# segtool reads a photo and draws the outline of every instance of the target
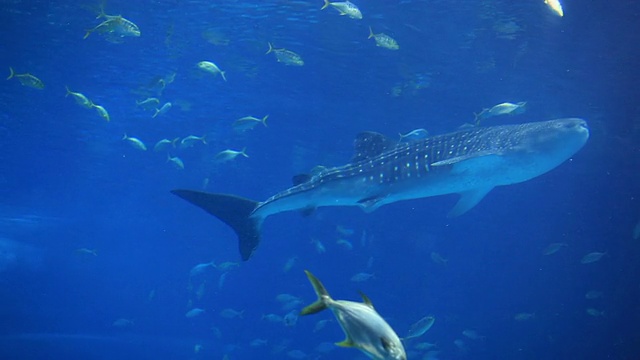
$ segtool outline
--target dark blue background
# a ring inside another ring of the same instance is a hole
[[[23,87],[16,79],[0,82],[0,357],[8,359],[214,358],[247,359],[285,358],[295,348],[316,359],[316,345],[343,339],[335,320],[318,332],[312,331],[317,320],[333,318],[329,312],[302,319],[291,328],[261,320],[263,313],[284,314],[274,296],[290,292],[309,303],[315,298],[302,270],[312,269],[336,299],[357,299],[357,289],[366,293],[401,336],[420,317],[433,313],[437,323],[421,340],[438,343],[438,358],[521,359],[595,358],[636,359],[640,355],[639,242],[631,237],[638,218],[640,109],[637,103],[640,7],[636,2],[566,1],[563,19],[552,13],[542,1],[358,1],[364,20],[352,20],[330,8],[320,12],[322,1],[110,1],[104,6],[107,14],[120,14],[139,25],[142,35],[113,45],[96,32],[83,41],[84,31],[98,24],[99,4],[78,5],[71,1],[5,1],[0,7],[0,68],[33,73],[46,83],[44,91]],[[353,136],[364,129],[394,135],[420,127],[441,134],[473,120],[473,113],[502,102],[528,101],[526,114],[490,119],[490,125],[575,117],[588,119],[592,138],[576,156],[548,174],[518,185],[495,189],[474,209],[458,219],[445,216],[456,200],[455,195],[392,204],[368,215],[355,208],[323,208],[307,219],[293,212],[268,218],[261,245],[253,259],[228,273],[224,285],[218,289],[219,271],[206,273],[207,289],[199,301],[189,289],[189,270],[197,263],[239,261],[235,236],[221,222],[168,193],[173,187],[201,189],[204,178],[209,178],[208,191],[227,192],[261,200],[289,186],[291,176],[321,164],[334,167],[349,161]],[[150,148],[159,139],[207,134],[208,144],[173,152],[185,162],[184,171],[171,166],[164,153],[140,152],[121,140],[124,133],[141,138]],[[134,106],[146,84],[175,72],[176,76],[159,98],[175,105],[166,115],[156,118]],[[109,123],[65,97],[65,85],[104,106],[112,116]],[[306,64],[302,67],[285,66],[266,53],[268,42],[300,53]],[[230,125],[241,116],[270,114],[268,125],[238,136]],[[369,26],[394,37],[402,48],[394,52],[380,48],[367,38]],[[212,160],[220,150],[245,147],[250,157],[221,165]],[[201,73],[194,65],[203,60],[213,61],[226,71],[228,82]],[[336,246],[338,225],[354,230],[352,252]],[[364,358],[358,351],[337,348],[321,358]],[[512,21],[521,28],[509,39],[501,38],[495,27]],[[583,266],[580,257],[595,250],[608,252],[600,262]],[[566,242],[569,246],[551,257],[540,254],[552,242]],[[229,44],[213,45],[202,34],[214,28]],[[224,319],[218,313],[226,307],[244,311],[244,319]],[[351,276],[364,270],[376,276],[365,283],[350,282]],[[185,318],[189,305],[207,310],[200,318]],[[111,325],[118,318],[133,319],[134,325],[124,330]],[[518,323],[512,318],[519,312],[535,313],[535,319]],[[475,330],[485,338],[472,341],[461,334],[464,329]],[[434,250],[450,260],[444,267],[429,257]],[[310,239],[321,240],[328,252],[317,254]],[[584,299],[588,290],[602,290],[602,299]],[[77,248],[97,249],[97,257],[78,254]],[[269,341],[265,347],[248,346],[256,337]],[[605,313],[595,318],[585,312],[591,306]],[[282,271],[286,261],[298,257],[291,271]],[[462,352],[452,342],[462,338],[468,350]],[[359,238],[365,231],[369,241],[363,246]],[[398,97],[391,93],[397,85],[403,90]],[[422,358],[423,353],[410,352],[410,358]]]

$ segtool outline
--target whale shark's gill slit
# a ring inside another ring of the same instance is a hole
[[[239,249],[243,260],[248,260],[258,245],[260,240],[260,233],[261,219],[250,217],[254,209],[258,206],[259,202],[233,195],[209,193],[189,190],[171,190],[172,193],[197,206],[219,219],[231,227],[238,237],[239,243]]]

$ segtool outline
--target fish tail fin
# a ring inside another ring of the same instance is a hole
[[[205,145],[209,144],[207,143],[207,139],[206,138],[207,134],[204,134],[201,138],[202,143]]]
[[[267,125],[267,120],[269,116],[270,115],[266,115],[262,118],[262,122],[265,127],[269,127]]]
[[[245,147],[241,150],[240,154],[247,158],[249,158],[249,157],[246,153],[246,147]]]
[[[10,67],[10,73],[8,77],[7,76],[7,80],[8,80],[14,77],[15,73],[12,67]]]
[[[329,0],[324,0],[324,4],[321,8],[321,10],[323,10],[327,8],[330,4]]]
[[[314,289],[318,298],[315,302],[307,306],[301,310],[301,315],[305,315],[314,314],[326,309],[327,307],[327,300],[331,298],[328,292],[324,286],[319,279],[315,277],[312,273],[305,269],[305,274],[306,274]]]
[[[375,36],[372,30],[371,26],[369,26],[369,30],[370,32],[368,38],[369,39],[370,39]]]
[[[225,71],[220,71],[220,73],[222,77],[225,82],[227,81],[225,74]]]
[[[240,254],[243,260],[248,260],[251,256],[259,244],[260,238],[260,230],[262,219],[250,216],[259,203],[249,199],[227,194],[219,194],[188,190],[173,190],[170,192],[199,207],[218,218],[232,228],[238,237]]]
[[[65,97],[67,97],[70,93],[71,95],[71,92],[69,88],[67,88],[69,87],[65,85],[66,92]]]
[[[160,112],[160,109],[157,109],[156,107],[154,115],[153,114],[152,118],[156,118]]]
[[[268,44],[269,48],[265,54],[267,54],[271,53],[274,49],[271,43],[269,41]]]

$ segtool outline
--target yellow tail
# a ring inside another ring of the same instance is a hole
[[[328,7],[331,3],[330,4],[329,0],[324,0],[324,4],[321,8],[321,10],[323,10]]]
[[[318,298],[315,302],[307,306],[301,310],[301,315],[305,315],[314,314],[326,309],[327,308],[326,301],[328,299],[330,299],[330,295],[319,279],[307,270],[305,272],[315,291]]]

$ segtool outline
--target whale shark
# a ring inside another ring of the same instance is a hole
[[[448,216],[458,216],[474,208],[494,187],[520,183],[541,175],[557,167],[580,150],[590,137],[586,120],[575,117],[545,121],[487,127],[474,127],[410,142],[397,143],[379,133],[365,132],[358,134],[354,142],[355,154],[348,164],[293,177],[295,185],[260,202],[230,194],[211,193],[182,189],[171,190],[174,194],[210,213],[231,227],[238,236],[241,258],[247,261],[259,246],[262,222],[269,216],[283,212],[297,210],[307,213],[318,207],[333,206],[358,206],[369,213],[383,205],[400,201],[449,194],[461,194],[459,199]]]

